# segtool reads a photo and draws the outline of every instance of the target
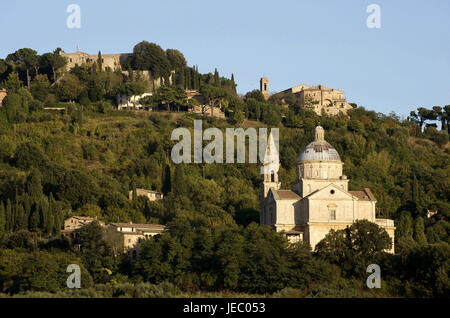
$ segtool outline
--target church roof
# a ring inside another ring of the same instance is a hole
[[[324,139],[324,130],[321,126],[317,126],[315,130],[315,141],[309,144],[301,154],[298,160],[299,162],[304,161],[341,161],[340,157],[338,153],[335,148]]]
[[[349,193],[355,196],[360,200],[367,201],[376,201],[376,199],[369,188],[366,188],[362,191],[349,191]]]
[[[290,190],[277,190],[271,189],[272,192],[275,200],[300,200],[301,198],[299,195],[294,192]]]

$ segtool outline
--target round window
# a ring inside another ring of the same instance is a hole
[[[333,195],[335,192],[335,190],[333,189],[329,192]]]

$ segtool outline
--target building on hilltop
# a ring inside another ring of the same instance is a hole
[[[67,230],[76,230],[82,227],[83,226],[91,223],[97,219],[92,217],[78,216],[72,216],[64,221],[64,229]],[[99,221],[100,225],[104,226],[104,223],[101,221]]]
[[[278,232],[284,231],[291,242],[302,241],[308,242],[313,250],[331,229],[337,230],[344,229],[356,220],[365,219],[375,223],[387,231],[392,240],[392,248],[389,252],[394,253],[394,234],[395,228],[393,220],[376,218],[376,199],[369,188],[359,191],[348,191],[349,180],[343,173],[343,164],[338,153],[334,147],[325,141],[323,128],[319,126],[315,130],[315,141],[309,144],[299,157],[297,165],[297,180],[292,186],[292,190],[281,190],[281,184],[278,180],[278,174],[265,175],[260,190],[260,224],[271,226]]]
[[[293,94],[298,100],[301,107],[309,108],[319,115],[323,112],[328,115],[337,115],[341,112],[346,115],[349,110],[354,108],[346,101],[343,91],[326,87],[322,85],[318,85],[311,87],[305,84],[301,84],[296,86],[295,86],[276,94],[284,94],[282,95]],[[268,92],[263,85],[268,85],[268,78],[261,78],[261,85],[260,89],[266,99],[269,97]]]
[[[268,78],[264,77],[260,79],[260,90],[263,96],[266,101],[269,97],[269,83]]]
[[[148,198],[150,201],[154,201],[163,199],[163,193],[158,192],[150,190],[139,188],[135,190],[138,197],[141,196]],[[133,198],[133,192],[131,189],[129,192],[129,200],[132,200]]]
[[[98,61],[98,54],[92,55],[82,52],[78,51],[73,53],[65,53],[64,51],[60,51],[59,54],[67,59],[66,71],[68,71],[76,65],[91,64]],[[132,53],[123,53],[121,54],[102,54],[102,69],[105,70],[109,68],[114,71],[115,70],[121,70],[121,65]]]
[[[79,229],[86,225],[91,223],[96,220],[98,221],[101,226],[105,226],[105,223],[102,221],[97,220],[98,219],[97,218],[81,216],[73,216],[64,220],[64,227],[61,231],[61,235],[64,237],[70,237],[73,239],[77,238],[77,233]]]
[[[157,235],[159,235],[165,232],[166,228],[164,225],[156,224],[134,224],[132,222],[128,223],[112,223],[107,226],[111,227],[122,234],[124,251],[126,253],[131,253],[134,259],[136,257],[139,250],[141,241]]]

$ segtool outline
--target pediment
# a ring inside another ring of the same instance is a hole
[[[312,200],[323,199],[330,200],[328,199],[345,200],[358,200],[355,196],[350,193],[346,191],[345,191],[336,185],[334,184],[329,184],[329,185],[321,189],[317,190],[310,194],[307,198]]]

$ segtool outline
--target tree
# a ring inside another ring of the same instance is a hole
[[[61,100],[68,101],[72,101],[77,99],[80,95],[83,89],[83,87],[78,77],[72,74],[65,74],[58,82],[55,86],[55,91]]]
[[[396,239],[399,239],[403,237],[412,237],[413,235],[413,220],[409,211],[402,211],[398,222],[395,234]]]
[[[167,163],[164,169],[162,179],[163,179],[162,186],[162,191],[164,195],[167,195],[170,191],[171,193],[171,170],[169,165]]]
[[[142,95],[145,91],[146,88],[144,83],[142,82],[127,82],[120,85],[115,89],[115,93],[124,96],[126,96],[128,101],[130,100],[132,96],[137,96]]]
[[[131,63],[133,69],[140,70],[149,70],[154,78],[166,77],[170,75],[171,67],[169,60],[165,51],[158,45],[154,43],[150,43],[146,41],[143,41],[136,45],[133,50],[133,55]]]
[[[22,204],[17,204],[16,207],[16,218],[17,218],[15,226],[15,230],[24,230],[28,228],[28,221],[24,208]]]
[[[1,201],[0,204],[0,235],[4,233],[5,233],[6,219],[6,214],[5,207],[3,201]]]
[[[25,69],[27,82],[27,87],[30,88],[30,78],[29,71],[33,69],[35,70],[35,75],[39,74],[38,73],[39,65],[39,57],[36,51],[29,48],[24,48],[16,51],[15,53],[8,55],[7,60],[13,63],[19,67]]]
[[[9,73],[5,83],[6,88],[10,90],[17,90],[22,86],[22,82],[20,81],[19,76],[17,72],[12,72],[10,73]]]
[[[427,238],[426,238],[424,230],[425,230],[424,221],[422,217],[417,217],[415,221],[414,234],[414,238],[416,242],[420,245],[426,245],[427,243]]]
[[[188,102],[187,95],[184,89],[180,87],[176,87],[174,88],[166,86],[161,86],[153,97],[153,101],[160,105],[160,106],[167,105],[168,110],[175,110],[180,111],[180,107],[184,107],[188,106]]]
[[[0,59],[0,82],[2,82],[7,79],[8,75],[12,72],[13,67],[12,67],[11,63],[8,62],[2,59]]]
[[[28,193],[30,196],[33,202],[38,202],[41,198],[43,194],[42,179],[41,172],[37,169],[33,169],[30,174],[28,180],[27,189],[28,187]]]
[[[447,130],[446,123],[446,115],[444,110],[443,112],[443,108],[439,106],[433,106],[432,109],[433,111],[436,115],[436,119],[440,121],[441,123],[441,130]]]
[[[427,109],[422,107],[421,107],[417,109],[418,113],[417,111],[419,122],[420,130],[422,131],[423,124],[424,124],[426,120],[436,120],[437,116],[435,112],[432,110]]]
[[[98,57],[97,62],[100,73],[101,72],[103,71],[103,58],[100,50],[98,53]]]
[[[382,256],[385,251],[390,249],[392,245],[391,239],[384,229],[369,221],[365,220],[357,220],[350,226],[343,230],[331,230],[325,237],[325,238],[316,245],[315,252],[321,257],[341,267],[344,272],[348,275],[364,276],[367,266],[376,262],[378,258]]]
[[[250,92],[249,92],[246,94],[244,99],[247,101],[252,98],[259,102],[265,102],[265,100],[264,96],[260,90],[254,90]]]
[[[174,70],[178,72],[183,72],[187,65],[187,64],[186,60],[184,56],[180,51],[173,49],[167,49],[166,52],[168,60],[169,61],[171,66],[171,70]]]
[[[14,229],[14,217],[12,209],[12,205],[10,199],[8,198],[7,200],[5,214],[6,221],[5,224],[5,231],[8,232],[12,232]]]
[[[38,74],[34,79],[31,84],[31,90],[30,90],[34,98],[39,100],[40,101],[44,102],[46,99],[50,91],[50,82],[48,79],[47,75],[43,74]]]
[[[46,165],[47,161],[46,157],[39,146],[34,143],[30,142],[26,142],[20,144],[16,149],[14,156],[14,162],[15,166],[23,170],[27,170],[34,167],[34,168],[41,169]]]
[[[41,67],[51,79],[53,83],[56,82],[57,78],[57,71],[67,65],[67,58],[58,53],[62,50],[58,48],[52,53],[46,53],[41,56],[41,60],[40,61]]]
[[[217,87],[221,87],[221,83],[219,74],[217,69],[216,67],[214,74],[214,85]]]
[[[39,206],[38,204],[35,204],[32,210],[30,215],[28,225],[29,223],[29,230],[35,232],[38,230],[41,223],[40,211]]]
[[[236,92],[236,86],[237,86],[235,82],[234,75],[232,72],[231,79],[232,84],[232,88],[234,92],[235,94]]]

